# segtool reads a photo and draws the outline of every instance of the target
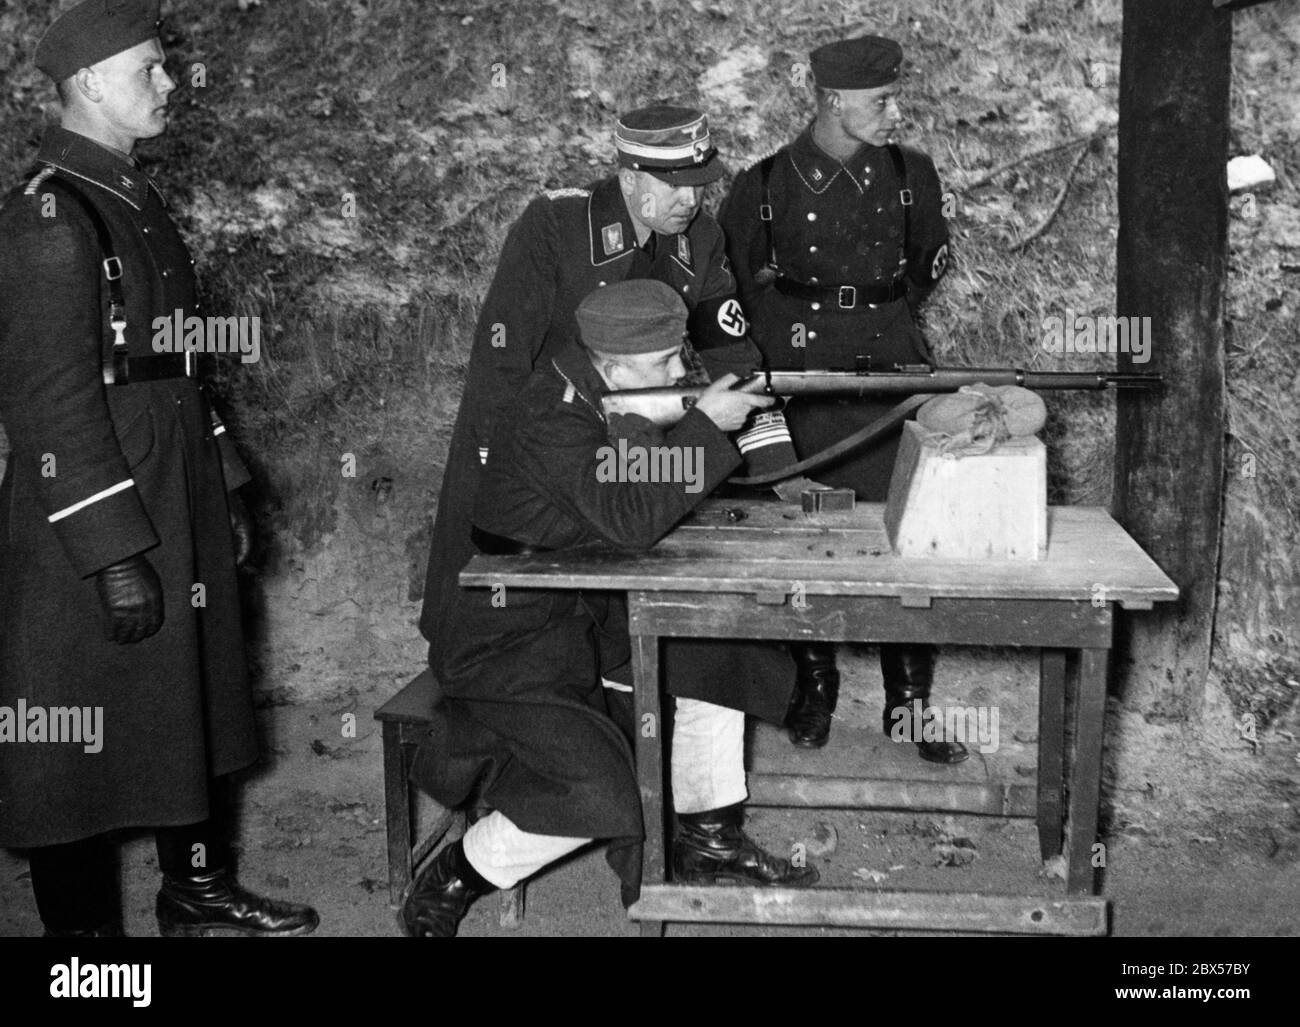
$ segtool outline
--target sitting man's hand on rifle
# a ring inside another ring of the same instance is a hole
[[[699,397],[695,405],[704,414],[722,431],[729,432],[740,429],[753,411],[770,407],[775,401],[774,397],[761,393],[765,383],[757,377],[745,386],[746,391],[733,388],[741,379],[733,373],[728,373],[710,385]]]

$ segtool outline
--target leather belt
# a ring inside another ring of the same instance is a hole
[[[485,531],[476,526],[471,526],[471,541],[484,555],[529,555],[553,552],[552,548],[533,545]]]
[[[833,309],[852,309],[864,305],[878,305],[902,299],[907,295],[906,281],[901,277],[885,284],[855,285],[835,285],[805,284],[784,276],[779,276],[773,284],[781,294],[824,304]]]
[[[144,382],[197,376],[199,354],[177,353],[129,357],[124,359],[114,357],[111,385],[126,385]]]

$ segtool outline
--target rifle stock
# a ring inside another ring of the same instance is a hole
[[[754,391],[753,384],[764,381],[763,391],[782,397],[808,396],[858,398],[877,395],[900,396],[954,392],[967,385],[982,383],[993,386],[1015,385],[1034,390],[1053,390],[1158,389],[1162,376],[1150,373],[1093,371],[1085,372],[1034,371],[1015,368],[939,368],[926,365],[909,365],[889,371],[761,371],[737,382],[734,388]],[[625,390],[608,394],[601,400],[606,414],[637,414],[664,428],[678,422],[705,390],[702,386]]]

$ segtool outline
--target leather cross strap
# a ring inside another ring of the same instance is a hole
[[[900,199],[903,209],[903,250],[905,258],[909,251],[910,241],[911,214],[913,203],[913,198],[910,188],[908,188],[905,161],[899,146],[891,143],[887,147],[900,187]]]
[[[102,258],[101,263],[109,299],[108,323],[115,336],[110,356],[103,362],[103,379],[105,384],[126,384],[129,349],[124,334],[127,325],[122,282],[123,270],[121,260],[116,254],[111,235],[103,218],[73,181],[53,167],[48,165],[38,173],[57,179],[57,183],[90,223],[95,234]]]
[[[768,267],[779,273],[774,245],[773,230],[773,211],[770,194],[770,176],[777,157],[781,151],[766,156],[759,164],[762,199],[759,210],[760,220],[764,226],[765,238],[765,249],[768,254]]]

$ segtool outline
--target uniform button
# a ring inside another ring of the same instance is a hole
[[[811,222],[817,220],[817,216],[815,212],[809,212],[807,215],[807,220]]]
[[[811,341],[816,339],[817,335],[816,331],[810,331],[807,336],[808,340]]]
[[[150,227],[146,226],[142,228],[142,232],[147,235],[150,234]]]
[[[820,302],[815,301],[810,304],[812,311],[818,311],[822,308]]]
[[[883,207],[877,207],[877,213],[883,213]]]
[[[817,276],[812,276],[814,277],[810,277],[809,282],[811,284],[818,284],[819,280]]]
[[[598,283],[598,287],[603,287],[607,286],[605,281],[602,281]]]
[[[813,245],[809,247],[809,253],[816,253],[819,247]]]
[[[688,293],[689,291],[689,286],[685,284],[682,288],[683,293]]]
[[[169,277],[170,273],[170,269],[164,269],[162,272],[162,277]]]
[[[195,265],[195,261],[192,257],[189,260],[190,265],[193,266]]]

